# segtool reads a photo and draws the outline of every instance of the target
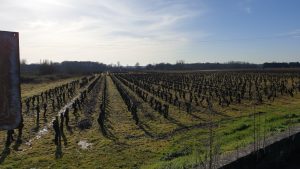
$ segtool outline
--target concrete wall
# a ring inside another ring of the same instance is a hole
[[[300,132],[289,137],[283,139],[272,144],[268,146],[263,149],[260,149],[258,152],[250,154],[246,156],[242,157],[237,160],[222,167],[219,169],[300,169]]]

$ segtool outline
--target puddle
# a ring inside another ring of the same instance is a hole
[[[43,128],[43,129],[39,131],[37,135],[37,139],[41,138],[41,136],[47,134],[48,130],[47,128]]]
[[[85,150],[88,149],[91,145],[92,147],[92,143],[88,143],[86,140],[82,140],[78,142],[78,145],[82,147],[80,148]]]
[[[24,144],[31,147],[32,146],[32,142],[39,139],[44,135],[45,135],[49,132],[49,128],[52,128],[52,124],[55,119],[55,117],[52,117],[52,120],[48,124],[38,131],[35,137],[31,139],[27,142]],[[77,98],[79,98],[80,94],[79,94],[75,97],[67,104],[61,109],[59,111],[57,114],[59,117],[61,113],[65,112],[66,108],[70,108],[73,103],[74,103]]]

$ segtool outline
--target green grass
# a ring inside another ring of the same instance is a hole
[[[181,153],[183,155],[171,160],[166,160],[166,158],[163,158],[157,163],[146,166],[143,168],[189,168],[197,164],[197,159],[204,159],[204,154],[208,150],[204,148],[207,146],[208,136],[208,131],[196,129],[195,130],[191,130],[181,135],[178,135],[173,138],[171,146],[167,150],[166,152],[177,153],[189,148],[193,148],[192,153],[187,154]],[[267,112],[260,115],[260,123],[256,114],[256,125],[260,127],[260,139],[263,140],[263,131],[265,128],[266,137],[287,130],[289,125],[299,125],[300,116],[299,95],[297,98],[293,99],[293,101],[287,104],[282,104],[281,100],[274,103],[274,105],[267,106],[265,105],[257,106],[256,111]],[[234,152],[237,148],[241,148],[246,146],[253,142],[253,116],[248,116],[229,121],[220,122],[218,127],[215,130],[215,145],[220,145],[222,154],[230,153]],[[290,118],[294,119],[294,122],[290,123]],[[264,119],[266,119],[266,124],[264,120]]]

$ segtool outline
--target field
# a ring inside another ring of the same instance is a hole
[[[256,150],[264,146],[267,139],[274,135],[287,131],[300,124],[300,71],[295,70],[291,71],[248,71],[166,72],[150,72],[102,73],[86,76],[70,77],[48,81],[22,84],[22,102],[24,125],[22,136],[16,129],[13,135],[14,141],[7,145],[6,131],[0,131],[0,143],[2,152],[0,160],[0,168],[144,168],[194,168],[206,165],[219,166],[218,162],[223,156],[238,154],[240,149],[247,147]],[[61,139],[56,146],[54,142],[55,132],[52,126],[55,116],[58,116],[59,128]]]

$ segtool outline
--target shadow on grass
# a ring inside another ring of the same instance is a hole
[[[108,139],[113,140],[117,140],[117,139],[109,129],[108,128],[110,127],[105,127],[104,123],[103,125],[100,126],[100,130],[103,136],[107,138]]]
[[[64,144],[64,146],[67,146],[68,142],[67,144],[67,139],[65,135],[63,129],[61,133],[61,134]]]
[[[19,151],[19,147],[21,146],[22,142],[22,140],[20,139],[18,139],[13,147],[13,148],[15,151]]]
[[[143,124],[138,124],[139,128],[144,132],[146,136],[153,138],[157,137],[155,136],[145,128]]]
[[[67,131],[71,134],[73,134],[73,130],[71,126],[67,126]]]
[[[169,116],[169,117],[166,118],[167,120],[174,124],[175,124],[180,127],[186,127],[186,126],[177,120]]]
[[[58,159],[62,158],[62,149],[61,144],[58,144],[56,147],[55,158]]]
[[[194,114],[194,112],[191,112],[187,114],[191,115],[193,118],[203,121],[207,120],[205,119],[200,117]]]
[[[34,132],[38,132],[40,128],[40,125],[38,121],[36,125],[33,129],[32,127],[32,131]]]
[[[45,117],[44,116],[43,120],[45,124],[48,122],[47,118]]]
[[[11,151],[9,147],[10,146],[5,146],[5,147],[1,154],[0,160],[0,164],[2,164],[10,153]]]
[[[13,147],[15,151],[19,151],[19,147],[21,146],[22,142],[23,127],[24,127],[23,121],[23,117],[22,116],[22,120],[18,128],[18,134],[17,139],[14,146]]]

